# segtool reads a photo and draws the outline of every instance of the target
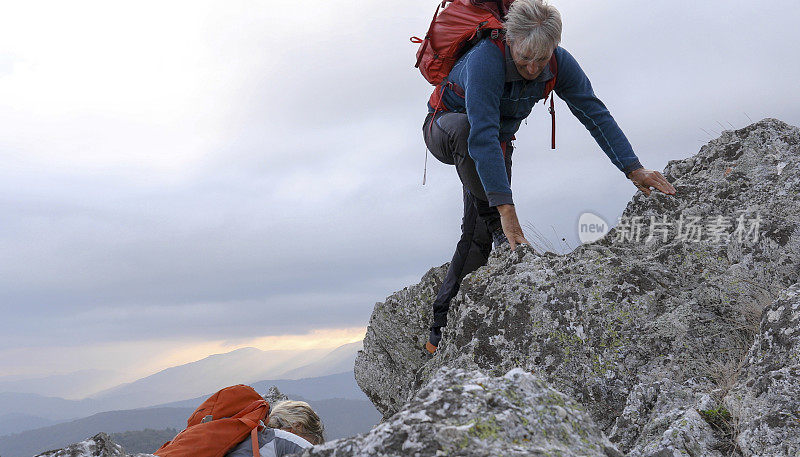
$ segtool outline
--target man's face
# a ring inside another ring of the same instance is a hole
[[[526,51],[520,50],[514,46],[510,46],[511,55],[517,69],[522,77],[528,80],[532,80],[539,76],[544,69],[548,64],[550,59],[552,56],[552,51],[545,59],[537,60],[531,56],[526,54]]]

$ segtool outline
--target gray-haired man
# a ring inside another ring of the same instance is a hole
[[[493,239],[498,246],[507,239],[512,250],[519,244],[527,244],[515,210],[510,186],[512,146],[510,142],[534,105],[544,97],[546,83],[556,77],[554,90],[591,134],[612,162],[638,188],[648,196],[653,188],[673,196],[676,189],[657,171],[645,169],[639,161],[626,137],[605,106],[595,95],[588,79],[572,55],[559,46],[561,38],[561,15],[555,8],[541,0],[514,0],[505,16],[505,50],[489,38],[481,40],[459,59],[447,77],[441,100],[448,110],[428,105],[428,114],[423,125],[424,139],[429,150],[441,161],[455,166],[463,186],[464,210],[462,233],[445,280],[433,304],[434,315],[426,350],[435,352],[441,338],[441,328],[445,326],[450,302],[465,275],[486,263]],[[554,55],[557,65],[557,78],[548,64]]]

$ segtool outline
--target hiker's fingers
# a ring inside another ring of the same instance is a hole
[[[660,172],[652,170],[644,170],[636,175],[636,179],[632,179],[637,188],[641,190],[648,197],[651,193],[651,186],[665,194],[674,195],[676,191],[674,187],[666,180]]]
[[[666,194],[675,195],[676,190],[672,184],[668,182],[664,176],[660,172],[656,172],[658,181],[662,185],[657,188],[661,191]]]
[[[669,182],[665,179],[661,173],[657,171],[654,171],[648,175],[646,181],[645,179],[645,184],[654,187],[662,192],[666,194],[674,194],[675,190]]]
[[[643,178],[642,182],[634,182],[635,186],[640,190],[647,196],[649,196],[651,192],[649,183],[648,185],[645,178],[644,180]]]
[[[509,239],[510,246],[512,251],[515,250],[518,245],[525,244],[530,244],[525,237],[521,235],[517,235]]]
[[[643,192],[647,195],[649,195],[652,182],[651,170],[642,169],[638,169],[631,173],[629,178],[637,188]]]

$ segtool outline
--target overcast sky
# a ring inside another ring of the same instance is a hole
[[[250,344],[265,349],[298,345],[333,346],[360,338],[375,302],[419,279],[431,267],[449,260],[460,232],[461,192],[455,170],[428,156],[428,183],[421,186],[426,149],[420,134],[430,87],[413,66],[416,47],[407,38],[424,34],[436,2],[366,2],[309,0],[305,2],[3,2],[0,32],[0,375],[61,373],[89,368],[107,368],[137,375]],[[554,0],[563,15],[563,46],[576,57],[647,168],[662,170],[669,160],[687,158],[721,131],[772,116],[800,125],[799,4],[795,1],[622,1]],[[549,150],[549,115],[540,104],[517,134],[513,187],[520,222],[535,226],[561,252],[578,245],[576,223],[581,212],[594,211],[613,224],[636,189],[612,164],[559,99],[557,151]]]

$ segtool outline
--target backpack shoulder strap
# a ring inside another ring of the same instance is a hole
[[[260,444],[258,438],[258,431],[259,427],[257,426],[251,430],[251,439],[252,443],[251,444],[252,449],[253,457],[260,457]]]
[[[547,82],[545,86],[544,99],[546,100],[555,87],[558,75],[558,65],[555,53],[553,53],[549,62],[549,66],[550,70],[553,75],[553,78]]]
[[[505,58],[506,54],[505,49],[506,49],[506,45],[504,39],[500,37],[495,37],[497,38],[490,38],[493,43],[499,48],[504,58]]]

